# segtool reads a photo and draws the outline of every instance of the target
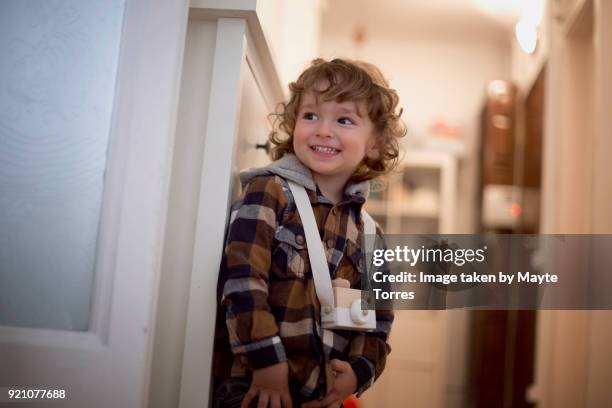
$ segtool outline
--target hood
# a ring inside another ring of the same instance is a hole
[[[316,191],[316,186],[310,170],[293,154],[287,154],[280,159],[271,163],[264,167],[247,169],[240,172],[240,180],[243,187],[255,177],[265,175],[277,175],[283,178],[294,182],[309,190]],[[351,196],[359,196],[365,199],[369,193],[370,186],[368,181],[356,183],[349,183],[345,190],[345,194]]]

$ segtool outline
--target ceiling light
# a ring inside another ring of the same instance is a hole
[[[536,25],[529,21],[525,19],[521,18],[516,25],[515,30],[516,38],[522,50],[528,54],[532,54],[535,50],[537,46],[538,36],[538,30]]]

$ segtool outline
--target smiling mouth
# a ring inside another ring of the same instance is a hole
[[[313,151],[321,153],[331,154],[335,154],[340,152],[341,151],[337,149],[332,147],[315,145],[310,147]]]

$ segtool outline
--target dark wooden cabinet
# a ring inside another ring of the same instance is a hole
[[[515,85],[508,81],[497,80],[492,82],[487,86],[483,135],[483,184],[488,185],[492,184],[501,185],[512,185],[514,180],[515,146],[515,132],[516,102],[517,90]]]

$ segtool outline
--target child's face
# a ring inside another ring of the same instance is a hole
[[[316,98],[312,92],[307,92],[303,96],[298,113],[293,136],[293,146],[296,156],[312,171],[316,181],[320,177],[331,178],[343,184],[351,177],[366,155],[372,156],[376,154],[376,134],[374,126],[367,113],[365,102],[346,101],[341,103],[334,101],[323,101]]]

